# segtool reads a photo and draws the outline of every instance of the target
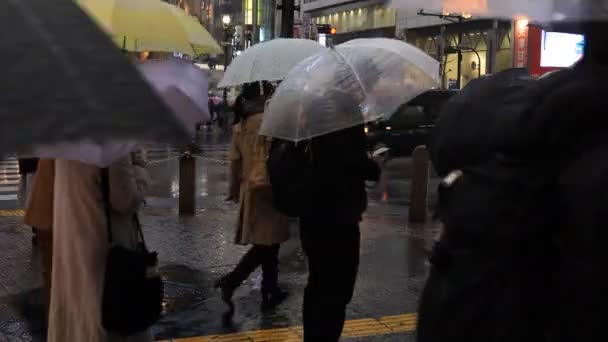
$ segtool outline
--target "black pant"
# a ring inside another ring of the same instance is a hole
[[[238,287],[243,281],[247,279],[254,270],[261,265],[263,274],[262,289],[262,293],[271,293],[277,290],[278,286],[278,256],[280,245],[276,244],[271,246],[259,245],[253,245],[247,253],[242,258],[237,265],[234,270],[227,275],[224,280],[227,285],[234,288]]]
[[[360,234],[358,223],[344,224],[319,223],[301,219],[301,238],[303,249],[308,259],[309,275],[308,282],[305,292],[303,312],[304,330],[304,342],[337,342],[342,332],[345,320],[345,310],[353,295],[359,264]]]

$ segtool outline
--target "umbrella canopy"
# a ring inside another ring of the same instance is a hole
[[[203,27],[176,7],[157,0],[77,0],[84,10],[113,37],[117,45],[128,51],[148,51],[177,52],[192,56],[207,50],[217,52],[222,50]]]
[[[209,54],[219,54],[223,52],[221,47],[214,39],[211,35],[201,24],[196,17],[187,14],[181,9],[173,5],[167,3],[163,3],[164,6],[168,7],[170,12],[177,17],[179,23],[182,27],[187,35],[194,51],[196,55]]]
[[[426,90],[439,85],[439,62],[412,45],[393,39],[375,38],[377,39],[357,39],[327,50],[307,59],[296,66],[281,84],[272,98],[265,113],[260,133],[264,135],[295,141],[300,141],[358,125],[392,115],[398,107]]]
[[[194,129],[194,124],[210,120],[210,115],[208,107],[208,77],[207,73],[189,62],[175,59],[164,61],[149,61],[141,64],[139,68],[145,77],[163,97],[184,124],[190,129]],[[186,98],[181,98],[182,94]]]
[[[234,59],[228,68],[218,87],[230,87],[252,82],[263,81],[276,81],[284,79],[292,68],[305,59],[321,51],[325,48],[317,42],[305,39],[277,39],[258,44],[246,50]]]
[[[190,63],[178,60],[170,60],[162,62],[147,62],[141,65],[139,69],[147,80],[152,84],[156,91],[164,101],[174,112],[185,129],[192,133],[197,122],[205,121],[209,119],[207,99],[207,74]],[[134,139],[126,142],[88,143],[47,145],[36,148],[33,153],[36,157],[45,158],[57,158],[69,160],[75,160],[102,167],[106,167],[136,150],[141,149],[146,141]]]
[[[29,146],[81,141],[98,142],[136,140],[166,142],[176,142],[188,135],[184,127],[120,51],[85,13],[70,0],[6,0],[0,3],[0,62],[4,69],[0,90],[0,154],[9,153]]]
[[[389,6],[400,9],[411,10],[417,10],[422,9],[442,13],[464,13],[478,16],[493,17],[500,17],[510,19],[515,17],[524,16],[531,20],[543,22],[554,21],[608,20],[608,1],[604,0],[391,0]]]

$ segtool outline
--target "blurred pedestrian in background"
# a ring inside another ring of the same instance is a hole
[[[153,341],[150,332],[146,331],[131,337],[120,337],[106,332],[102,325],[102,300],[106,259],[108,252],[108,226],[102,192],[100,168],[77,161],[55,160],[55,181],[53,231],[53,265],[48,342],[55,342],[146,342]],[[139,242],[136,215],[144,201],[144,195],[147,185],[147,175],[144,168],[129,156],[109,166],[110,217],[114,243],[126,248],[135,248]]]
[[[41,159],[38,163],[37,172],[34,178],[30,198],[25,212],[24,223],[32,228],[35,233],[36,240],[41,252],[42,258],[42,276],[43,276],[46,295],[47,306],[50,300],[51,275],[52,271],[52,242],[54,179],[55,174],[54,169],[54,160],[50,159]]]
[[[236,237],[236,243],[253,245],[232,272],[220,279],[216,284],[222,291],[222,298],[233,311],[234,306],[232,299],[233,293],[248,276],[261,265],[263,274],[262,287],[262,310],[271,309],[283,301],[288,294],[278,287],[278,257],[280,244],[288,240],[289,236],[288,218],[277,211],[273,205],[272,191],[266,170],[266,162],[271,142],[270,138],[258,135],[266,102],[272,93],[272,87],[268,82],[245,84],[236,105],[239,121],[233,128],[234,132],[230,155],[231,161],[230,191],[228,199],[240,204]]]

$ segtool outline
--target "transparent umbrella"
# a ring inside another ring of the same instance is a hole
[[[325,47],[314,41],[305,39],[275,39],[270,41],[258,44],[245,50],[232,61],[218,87],[231,87],[258,81],[275,81],[282,80],[295,65],[307,58],[325,49]]]
[[[426,90],[439,85],[439,63],[419,49],[401,41],[390,39],[377,38],[373,39],[357,39],[317,54],[296,65],[281,84],[270,101],[264,116],[260,134],[295,141],[305,140],[358,125],[392,115],[398,107]]]

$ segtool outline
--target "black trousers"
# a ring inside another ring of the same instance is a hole
[[[253,245],[245,255],[241,259],[233,271],[228,274],[224,280],[231,287],[236,288],[245,280],[260,266],[262,267],[263,276],[262,285],[262,293],[270,293],[277,290],[278,286],[278,257],[280,246],[279,244],[269,246],[261,245]]]
[[[314,222],[301,219],[301,238],[303,249],[308,259],[309,274],[308,283],[305,290],[303,313],[304,329],[304,342],[337,342],[342,332],[345,320],[345,312],[347,304],[351,301],[353,294],[359,266],[360,232],[358,223],[346,224],[335,224]]]

